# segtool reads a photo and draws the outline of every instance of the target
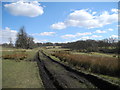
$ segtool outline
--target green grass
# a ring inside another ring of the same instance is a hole
[[[2,60],[0,58],[0,90],[2,87]]]
[[[98,75],[101,77],[108,80],[109,81],[110,81],[116,84],[120,85],[120,78],[114,77],[103,75]]]
[[[0,85],[0,89],[2,89],[2,58],[0,58]],[[1,51],[2,51],[2,47],[0,45],[0,57],[2,56],[2,52]]]
[[[45,49],[50,53],[51,53],[59,51],[64,51],[69,50],[66,52],[69,52],[73,54],[77,54],[86,55],[98,57],[100,56],[101,57],[116,57],[117,59],[118,55],[116,54],[109,54],[96,52],[86,53],[74,51],[68,51],[71,49],[63,48],[52,48],[48,49]]]
[[[51,48],[46,50],[53,51],[62,51],[69,50],[71,49],[63,48]]]
[[[7,59],[3,59],[2,62],[2,87],[5,88],[44,88],[42,81],[39,75],[39,71],[37,65],[37,63],[32,61],[33,60],[35,55],[38,50],[39,49],[23,49],[7,48],[2,48],[1,52],[2,54],[0,57],[7,57],[9,54],[9,57],[13,57],[13,59],[11,58]],[[21,60],[19,60],[20,55],[21,56],[25,56],[23,55],[27,55],[27,57]],[[15,56],[18,55],[18,57]]]
[[[5,51],[10,50],[15,50],[15,48],[9,48],[0,46],[0,48],[3,48],[1,49]]]
[[[36,50],[32,49],[34,50],[28,50],[27,49],[26,54],[28,54],[27,60],[33,60],[33,59],[35,55],[38,50]]]
[[[3,68],[2,78],[3,78],[2,82],[3,88],[43,88],[43,86],[41,78],[39,76],[39,72],[37,67],[37,63],[36,62],[32,62],[24,61],[17,62],[13,60],[3,60],[2,63],[3,67],[2,70]]]

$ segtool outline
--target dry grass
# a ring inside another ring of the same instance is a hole
[[[82,55],[74,54],[63,52],[56,52],[58,53],[54,53],[53,55],[59,58],[60,58],[60,60],[65,62],[67,61],[68,63],[78,67],[78,66],[85,70],[88,70],[95,73],[99,73],[104,74],[116,76],[117,74],[117,77],[120,72],[119,60],[117,58],[111,57],[94,56]]]
[[[1,58],[5,60],[5,59],[16,60],[25,60],[32,61],[33,60],[35,55],[37,51],[38,50],[30,49],[12,49],[14,50],[10,49],[12,50],[9,49],[5,50],[7,49],[3,50],[2,51],[2,55],[0,57]]]
[[[21,53],[17,54],[5,55],[2,56],[3,59],[13,59],[22,60],[26,58],[27,58],[28,55],[26,54],[21,54],[23,53],[19,54]]]

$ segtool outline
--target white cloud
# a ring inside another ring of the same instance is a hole
[[[110,38],[118,38],[118,35],[111,35]]]
[[[92,12],[92,15],[94,15],[98,12]]]
[[[17,33],[19,33],[15,30],[12,30],[8,27],[7,26],[4,30],[0,30],[0,38],[3,40],[0,40],[0,44],[6,43],[10,43],[10,38],[11,38],[13,43],[15,43],[17,37]],[[33,35],[41,35],[39,34],[47,36],[50,35],[54,34],[54,32],[42,32],[44,33],[37,34],[37,33]],[[42,42],[47,42],[49,40],[43,39],[44,40],[39,40],[35,38],[34,41],[35,43]],[[31,33],[31,35],[32,35],[32,34]]]
[[[47,40],[42,40],[34,39],[35,44],[36,43],[41,43],[49,41]]]
[[[111,28],[109,28],[108,31],[113,31],[113,29]]]
[[[92,38],[98,38],[103,36],[97,35],[93,35],[89,37]]]
[[[43,14],[44,13],[43,8],[43,7],[39,5],[41,4],[36,1],[30,2],[17,1],[19,2],[9,3],[11,4],[6,4],[4,5],[7,10],[12,14],[16,16],[22,16],[35,17]]]
[[[120,27],[120,25],[117,25],[117,27]]]
[[[83,10],[85,9],[81,10],[77,10],[72,13],[70,13],[68,18],[71,20],[82,20],[80,21],[86,20],[90,20],[94,17],[88,12],[86,11],[88,10]]]
[[[79,39],[85,40],[89,39],[93,39],[103,37],[99,35],[91,35],[93,36],[88,36],[82,37]]]
[[[118,14],[115,13],[111,14],[110,14],[106,11],[104,12],[99,16],[98,15],[97,19],[99,22],[99,24],[103,25],[101,26],[105,25],[110,24],[114,22],[117,22],[118,20]]]
[[[84,33],[76,33],[76,36],[80,36],[89,35],[93,34],[90,32],[86,32]]]
[[[11,38],[14,44],[15,41],[17,36],[15,35],[17,35],[17,31],[13,30],[9,29],[11,28],[6,27],[4,30],[0,30],[0,36],[2,39],[1,43],[0,41],[1,45],[3,43],[9,43],[10,42],[10,38]]]
[[[52,23],[51,28],[56,29],[62,29],[66,28],[66,26],[63,22],[59,22],[55,24],[53,24]]]
[[[82,37],[79,39],[86,40],[91,38],[88,36],[84,37]]]
[[[55,32],[41,32],[43,33],[38,33],[30,34],[34,36],[36,35],[41,36],[51,36],[55,34]]]
[[[93,33],[108,33],[106,31],[98,30],[97,30]]]
[[[66,39],[78,37],[87,35],[91,35],[93,33],[89,32],[84,32],[86,33],[80,33],[72,34],[68,34],[61,36],[63,39]]]
[[[108,38],[113,38],[115,42],[116,42],[120,41],[120,36],[118,35],[112,35]]]
[[[42,36],[50,36],[56,33],[54,32],[44,32],[39,34]]]
[[[80,9],[82,10],[76,10],[69,14],[66,20],[65,21],[56,23],[51,25],[52,28],[55,29],[64,29],[71,26],[74,27],[84,27],[90,29],[90,28],[94,28],[103,27],[104,25],[111,24],[118,21],[118,14],[114,12],[115,13],[110,14],[110,13],[106,11],[101,13],[102,14],[97,13],[99,14],[95,14],[98,12],[93,12],[89,10],[85,9]],[[112,11],[114,11],[113,9]]]
[[[68,34],[61,36],[63,39],[67,39],[76,37],[76,35]]]
[[[112,12],[118,13],[118,9],[111,9]]]

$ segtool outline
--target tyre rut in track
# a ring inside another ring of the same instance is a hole
[[[39,69],[39,73],[44,85],[44,88],[47,89],[54,88],[56,90],[60,90],[58,89],[62,90],[62,86],[61,88],[58,83],[56,82],[58,81],[53,80],[54,78],[52,76],[45,67],[44,64],[43,59],[42,61],[39,57],[39,52],[37,52],[35,58],[35,59],[37,62],[37,64]]]
[[[40,51],[39,56],[40,54],[39,59],[39,61],[43,63],[42,69],[43,67],[44,69],[44,70],[47,74],[50,79],[49,80],[51,79],[51,82],[55,88],[62,88],[60,89],[69,88],[92,88],[95,86],[93,85],[85,79],[82,77],[81,77],[78,75],[67,70],[62,66],[57,63],[56,63],[52,61],[46,56],[42,53]]]
[[[65,88],[89,88],[87,89],[93,88],[97,88],[101,89],[110,88],[112,87],[113,89],[117,89],[119,88],[115,86],[105,82],[105,81],[100,80],[97,78],[93,76],[88,74],[88,75],[85,74],[72,69],[71,68],[60,63],[54,60],[47,56],[42,52],[40,51],[41,52],[37,53],[36,58],[37,56],[37,61],[41,74],[42,79],[45,87],[48,88],[64,89]],[[98,80],[100,81],[97,81]]]

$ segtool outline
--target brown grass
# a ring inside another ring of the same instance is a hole
[[[58,53],[54,53],[53,55],[59,58],[60,58],[60,60],[65,62],[67,61],[68,63],[78,67],[78,66],[85,70],[88,70],[95,73],[98,73],[116,76],[117,74],[117,77],[120,72],[120,66],[117,64],[119,64],[118,61],[120,61],[116,58],[112,57],[107,57],[93,56],[83,55],[73,54],[62,52],[56,52]]]
[[[20,54],[12,54],[10,55],[6,54],[8,55],[3,55],[2,58],[5,59],[13,59],[22,60],[26,58],[27,58],[28,55],[23,53],[24,54],[20,53],[22,54],[18,53]]]

